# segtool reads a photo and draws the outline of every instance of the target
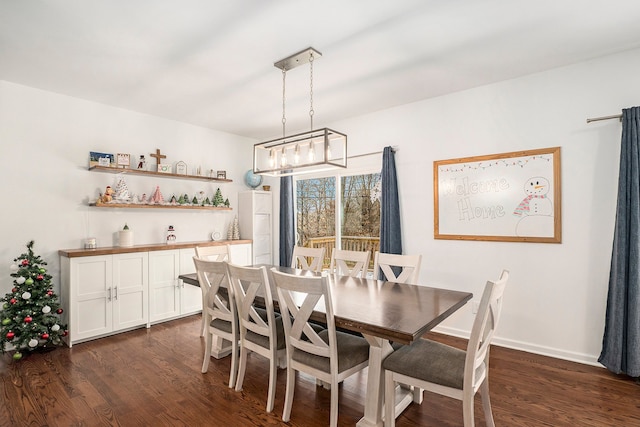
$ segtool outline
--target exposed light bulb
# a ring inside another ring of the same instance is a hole
[[[274,148],[273,150],[272,148],[270,151],[270,159],[269,164],[270,162],[270,167],[273,168],[275,167],[276,161],[275,157],[276,157]]]
[[[281,166],[283,167],[287,165],[286,151],[284,146],[281,150]]]
[[[294,158],[294,164],[299,164],[300,156],[300,149],[299,144],[297,144],[295,145]]]
[[[315,154],[314,143],[312,139],[310,142],[309,148],[308,157],[309,162],[314,162],[315,160]]]

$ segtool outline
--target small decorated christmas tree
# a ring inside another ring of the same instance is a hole
[[[52,277],[44,267],[47,263],[33,253],[34,241],[30,241],[27,245],[28,252],[14,259],[14,263],[10,267],[13,280],[13,288],[0,301],[2,305],[0,333],[0,350],[3,354],[11,346],[15,348],[13,359],[18,360],[22,358],[24,353],[41,348],[57,346],[62,344],[61,338],[67,335],[67,327],[60,322],[59,316],[63,311],[59,304],[58,297],[53,290],[51,282]]]
[[[126,201],[130,199],[130,195],[128,187],[124,178],[125,177],[119,176],[118,179],[115,190],[114,197],[116,200],[121,201]]]
[[[221,192],[220,188],[217,188],[217,189],[214,196],[212,204],[216,207],[220,207],[224,206],[224,199]]]
[[[156,204],[163,205],[164,203],[164,198],[160,190],[159,186],[156,186],[156,188],[150,200],[150,204]]]

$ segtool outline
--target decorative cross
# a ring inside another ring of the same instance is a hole
[[[156,153],[154,154],[150,154],[150,157],[152,157],[156,158],[157,164],[158,165],[162,164],[161,163],[161,159],[163,159],[167,157],[166,155],[160,154],[160,149],[156,149]]]

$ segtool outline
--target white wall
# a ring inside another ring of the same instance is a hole
[[[59,289],[59,249],[81,248],[85,237],[96,236],[99,246],[113,246],[115,233],[127,223],[134,232],[134,244],[162,243],[169,225],[175,226],[179,241],[197,241],[210,239],[211,232],[218,228],[226,237],[227,227],[237,212],[237,192],[248,189],[243,183],[243,172],[252,167],[251,156],[253,140],[64,96],[0,81],[0,171],[3,235],[0,250],[0,292],[3,296],[12,286],[9,267],[14,258],[26,251],[26,242],[35,240],[34,251],[46,260],[55,285]],[[210,198],[218,187],[230,201],[233,211],[141,209],[102,209],[88,206],[107,185],[114,186],[117,175],[87,171],[89,151],[130,153],[135,161],[141,153],[155,166],[155,159],[148,156],[158,148],[167,155],[166,162],[174,164],[182,159],[191,169],[199,164],[203,169],[226,170],[231,183],[171,179],[132,175],[125,178],[131,192],[150,195],[158,184],[167,201],[173,193],[193,195],[202,189]]]
[[[640,69],[640,50],[626,53],[453,94],[335,123],[329,125],[347,134],[350,155],[376,151],[388,145],[400,146],[396,156],[401,206],[404,253],[423,253],[421,283],[473,292],[478,301],[486,280],[498,277],[502,268],[511,272],[496,344],[588,363],[595,363],[601,349],[615,212],[621,126],[618,120],[586,124],[586,118],[620,113],[622,108],[640,104],[640,86],[636,83]],[[433,240],[433,161],[555,146],[561,146],[562,170],[562,244],[553,244]],[[448,333],[466,336],[472,322],[471,303],[437,328]]]

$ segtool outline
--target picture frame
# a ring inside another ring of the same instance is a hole
[[[168,164],[158,164],[157,167],[157,172],[162,173],[172,173],[172,166]]]
[[[217,170],[216,178],[219,179],[226,179],[226,171],[224,170],[219,170],[218,172]]]
[[[124,153],[117,153],[116,158],[116,167],[121,168],[126,168],[130,167],[130,154]]]
[[[114,155],[109,153],[96,152],[90,151],[89,156],[89,167],[99,166],[106,167],[113,167],[115,160]]]
[[[560,146],[540,149],[445,160],[434,161],[434,239],[491,241],[550,243],[561,243],[561,155]]]
[[[183,161],[178,161],[176,165],[176,172],[174,173],[181,175],[186,175],[188,171],[188,169],[187,164]]]

